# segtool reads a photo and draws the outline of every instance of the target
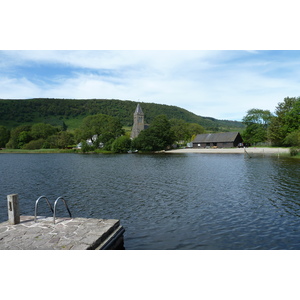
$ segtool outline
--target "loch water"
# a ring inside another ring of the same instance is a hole
[[[119,219],[125,229],[124,240],[125,249],[155,249],[159,250],[168,249],[222,250],[231,249],[300,249],[300,161],[286,157],[268,156],[253,156],[251,159],[240,154],[155,154],[151,155],[133,154],[99,154],[95,155],[73,154],[10,154],[0,153],[1,176],[0,181],[0,222],[7,221],[7,194],[19,193],[20,210],[22,215],[34,215],[35,200],[43,194],[53,203],[57,197],[62,196],[66,199],[74,217]],[[39,202],[39,215],[51,216],[51,212],[45,203]],[[58,205],[57,216],[68,216],[63,205]]]

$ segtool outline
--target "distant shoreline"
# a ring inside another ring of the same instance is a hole
[[[211,148],[207,149],[203,148],[199,149],[195,148],[175,149],[166,151],[166,153],[174,154],[185,153],[191,153],[212,154],[243,154],[246,152],[249,154],[289,154],[289,148],[274,148],[262,147],[264,148],[256,147],[251,147],[247,148],[219,148],[213,149]]]
[[[289,154],[289,148],[269,148],[265,147],[260,148],[254,147],[247,148],[221,148],[211,149],[213,148],[205,149],[201,148],[201,149],[194,148],[176,149],[169,150],[165,151],[158,151],[155,153],[179,154],[189,153],[210,154],[243,154],[246,152],[249,154],[261,154],[265,155],[270,154],[276,155],[281,154]],[[36,154],[40,154],[45,153],[43,154],[58,153],[76,153],[83,154],[77,150],[71,149],[39,149],[35,150],[15,149],[1,149],[0,154],[2,153],[21,154],[25,153]],[[104,153],[110,153],[109,151]]]

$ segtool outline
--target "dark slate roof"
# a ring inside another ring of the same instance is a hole
[[[143,114],[142,108],[141,108],[140,104],[138,104],[135,111],[135,114]]]
[[[218,133],[202,134],[198,134],[193,141],[193,143],[208,143],[227,142],[233,142],[239,134],[239,132],[227,132],[225,133]]]

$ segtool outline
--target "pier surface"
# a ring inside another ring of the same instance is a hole
[[[65,218],[56,218],[54,225],[52,217],[38,217],[36,223],[33,216],[20,216],[20,223],[15,225],[10,225],[8,221],[0,224],[0,249],[3,250],[91,250],[114,249],[122,249],[123,245],[123,234],[125,230],[120,224],[119,220],[109,219],[98,219],[76,218],[69,219]]]

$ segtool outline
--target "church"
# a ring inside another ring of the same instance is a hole
[[[144,114],[140,105],[141,104],[138,104],[134,113],[134,120],[133,127],[132,129],[130,138],[133,139],[137,137],[141,131],[147,128],[149,126],[145,125],[144,116]]]

